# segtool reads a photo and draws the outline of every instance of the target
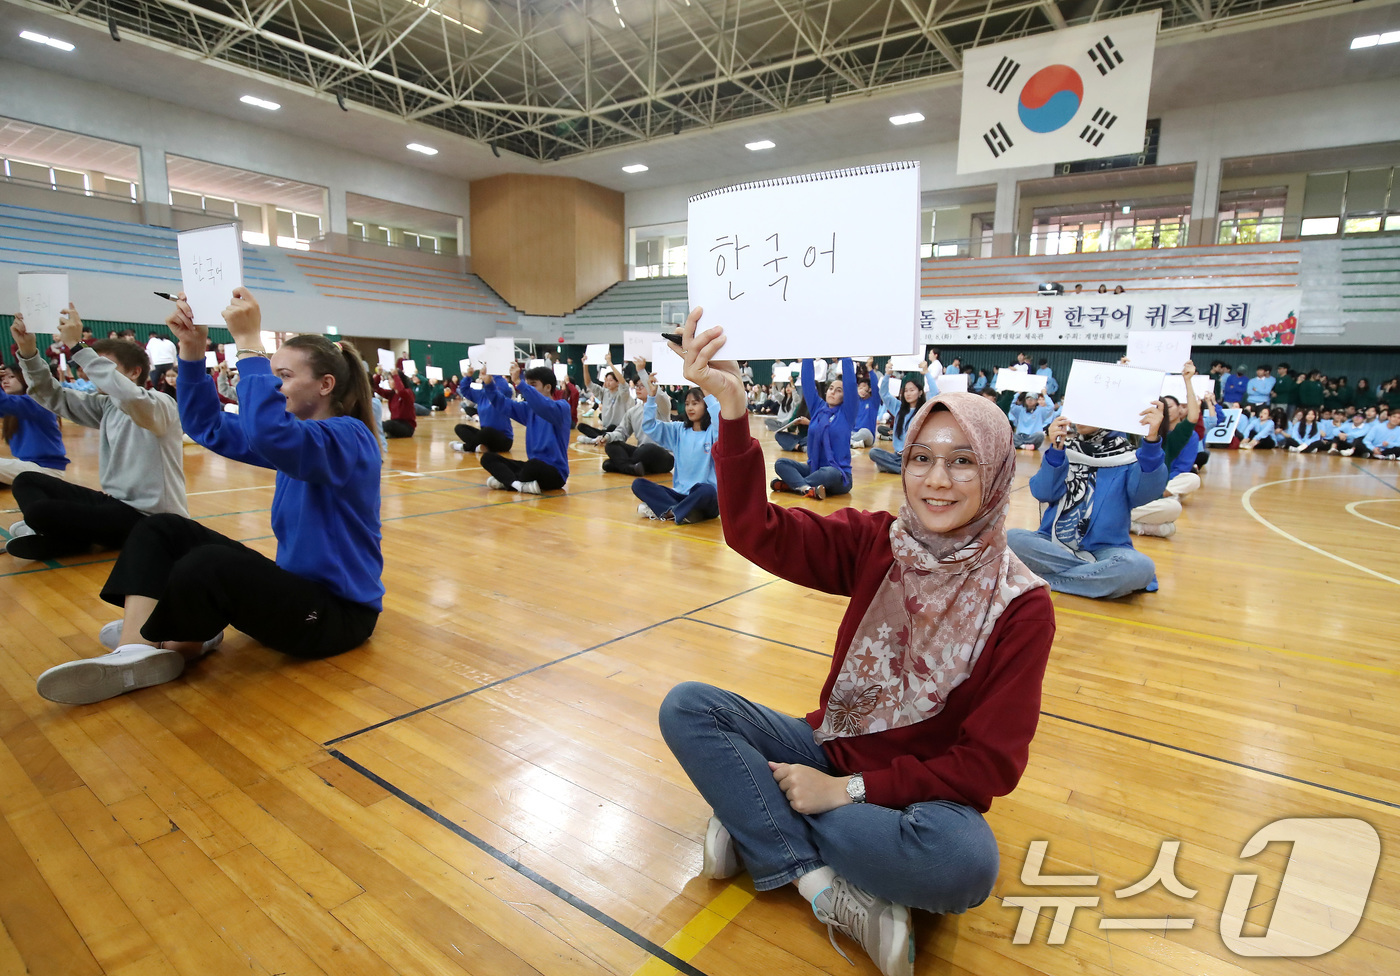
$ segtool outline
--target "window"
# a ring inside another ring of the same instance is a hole
[[[1300,231],[1302,236],[1327,235],[1333,235],[1338,232],[1340,217],[1315,217],[1311,218],[1303,218]]]
[[[1280,241],[1284,234],[1283,224],[1288,194],[1287,185],[1222,192],[1219,197],[1217,221],[1217,244],[1232,244],[1274,243]]]
[[[684,276],[688,271],[688,246],[685,223],[679,222],[672,224],[630,228],[629,234],[630,241],[629,254],[632,277],[640,279],[668,276]]]
[[[1190,198],[1180,197],[1130,201],[1111,201],[1094,204],[1048,206],[1034,209],[1029,244],[1029,255],[1051,255],[1178,247],[1184,244],[1189,220]],[[985,242],[982,246],[983,254],[990,253]]]

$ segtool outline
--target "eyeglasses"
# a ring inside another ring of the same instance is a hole
[[[977,477],[981,463],[972,451],[955,451],[946,457],[933,454],[916,446],[903,463],[904,470],[913,478],[922,478],[927,476],[938,462],[942,462],[949,478],[953,481],[963,483],[971,481]]]

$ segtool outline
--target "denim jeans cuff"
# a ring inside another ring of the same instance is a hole
[[[755,890],[762,891],[774,890],[792,882],[799,877],[825,865],[823,861],[814,860],[800,862],[778,873],[761,878],[752,878]]]

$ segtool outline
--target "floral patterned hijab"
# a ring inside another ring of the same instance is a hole
[[[1015,462],[1011,431],[1004,413],[984,397],[966,393],[946,393],[933,398],[913,417],[905,453],[912,449],[933,410],[948,410],[963,431],[981,464],[981,506],[970,522],[947,534],[931,534],[919,521],[907,495],[889,534],[895,560],[857,628],[832,689],[822,724],[813,734],[817,742],[879,732],[924,721],[941,713],[951,692],[969,677],[999,617],[1016,597],[1046,583],[1031,572],[1007,547],[1005,526]]]

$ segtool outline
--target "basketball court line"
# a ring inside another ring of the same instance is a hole
[[[1266,528],[1302,547],[1372,576],[1399,586],[1400,580],[1359,564],[1302,540],[1280,528],[1258,513],[1251,502],[1252,496],[1261,489],[1295,482],[1357,477],[1362,475],[1376,477],[1368,472],[1363,471],[1358,474],[1328,475],[1283,479],[1256,485],[1246,490],[1241,498],[1241,504],[1248,514]]]
[[[1346,511],[1357,517],[1394,530],[1400,531],[1400,525],[1388,522],[1365,515],[1356,510],[1357,506],[1368,504],[1398,502],[1400,498],[1388,498],[1384,499],[1370,499],[1351,502],[1345,506]]]
[[[1382,484],[1400,494],[1400,488],[1371,471],[1367,465],[1363,465],[1354,460],[1350,464],[1360,472],[1378,481]]]

